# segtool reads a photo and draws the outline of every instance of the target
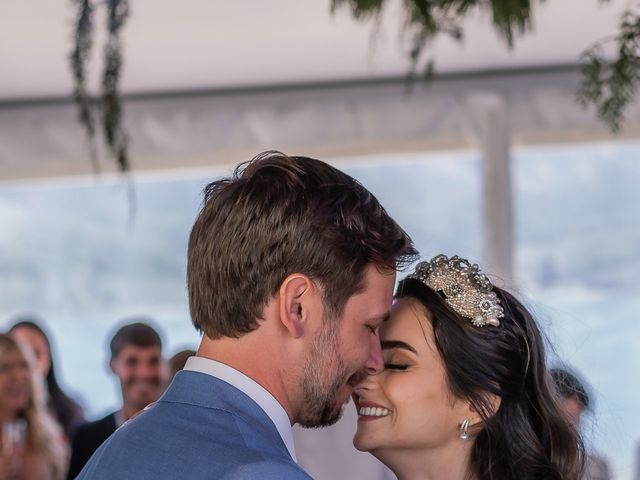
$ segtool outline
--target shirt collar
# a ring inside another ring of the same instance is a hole
[[[225,364],[208,358],[193,356],[188,359],[185,365],[184,370],[194,371],[207,374],[215,377],[228,383],[244,393],[259,405],[273,422],[293,460],[297,462],[293,438],[293,434],[289,418],[286,412],[282,406],[270,392],[246,375],[232,367]]]

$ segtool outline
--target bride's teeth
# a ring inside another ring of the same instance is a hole
[[[363,416],[371,416],[380,417],[389,415],[390,411],[388,409],[380,407],[361,407],[359,410],[359,414]]]

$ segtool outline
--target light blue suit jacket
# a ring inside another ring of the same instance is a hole
[[[307,480],[311,478],[292,459],[274,424],[264,411],[247,395],[225,382],[206,374],[192,371],[180,371],[168,389],[158,402],[118,429],[95,453],[77,478],[81,480],[117,480],[224,479]]]

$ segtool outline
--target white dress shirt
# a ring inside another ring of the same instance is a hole
[[[291,425],[288,415],[280,403],[267,390],[252,379],[241,372],[223,363],[217,361],[202,357],[193,356],[188,359],[185,365],[184,370],[199,372],[207,374],[226,382],[244,393],[257,403],[272,421],[280,435],[293,460],[297,462]]]

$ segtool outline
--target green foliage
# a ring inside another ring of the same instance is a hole
[[[122,111],[119,93],[117,89],[122,62],[120,36],[120,30],[128,15],[128,2],[124,0],[111,0],[108,5],[109,9],[108,16],[108,30],[109,34],[105,50],[105,63],[102,84],[103,90],[101,98],[103,127],[107,144],[121,171],[127,171],[129,167],[127,151],[127,136],[122,126]]]
[[[85,71],[84,65],[88,58],[92,44],[92,36],[91,38],[93,8],[88,0],[76,0],[78,7],[78,17],[76,25],[75,42],[73,50],[70,56],[70,61],[75,84],[73,94],[74,99],[78,107],[78,113],[80,122],[86,129],[90,144],[90,156],[95,170],[98,169],[94,140],[95,136],[95,123],[91,99],[87,91]]]
[[[86,64],[92,48],[93,19],[94,9],[91,0],[72,0],[77,4],[78,12],[75,33],[75,43],[69,58],[75,83],[73,95],[78,108],[80,122],[85,129],[90,143],[90,155],[96,171],[98,166],[95,144],[96,129],[95,110],[100,114],[102,122],[102,130],[108,150],[115,160],[121,172],[126,172],[130,169],[127,151],[127,136],[122,125],[122,103],[118,89],[118,85],[122,63],[120,36],[120,31],[128,15],[128,0],[108,0],[104,2],[108,8],[107,25],[108,36],[105,48],[104,68],[102,78],[102,92],[98,103],[91,98],[86,85]]]
[[[640,6],[626,11],[621,17],[618,34],[593,45],[582,54],[581,61],[582,80],[577,96],[579,103],[586,107],[593,104],[596,108],[599,118],[615,132],[619,131],[623,122],[625,109],[634,98],[637,85],[640,81]],[[473,10],[490,13],[495,30],[511,49],[516,36],[526,33],[532,26],[532,16],[533,0],[402,0],[405,14],[403,33],[410,38],[410,49],[408,53],[410,64],[409,80],[415,76],[416,68],[425,56],[426,49],[437,36],[443,34],[457,40],[463,39],[463,22]],[[359,21],[379,20],[385,6],[385,0],[331,0],[331,9],[334,13],[338,7],[347,6],[354,18]],[[613,61],[608,61],[603,48],[613,42],[616,51]],[[433,59],[427,58],[425,62],[424,75],[430,79],[434,70]],[[598,0],[600,4],[607,4],[611,0]]]
[[[411,67],[410,74],[414,75],[418,65],[424,58],[426,49],[434,38],[442,34],[459,41],[463,38],[463,20],[475,10],[489,13],[494,26],[501,37],[511,49],[514,38],[530,29],[532,25],[532,2],[528,0],[403,0],[405,16],[403,33],[409,37],[410,49],[408,53]],[[365,21],[372,19],[379,20],[385,5],[385,0],[332,0],[331,7],[333,13],[337,8],[347,5],[356,20]],[[425,75],[430,76],[433,71],[433,61],[428,58],[425,62]]]
[[[624,110],[634,98],[636,87],[640,78],[640,59],[639,54],[640,40],[640,13],[628,10],[622,14],[618,34],[614,37],[603,40],[595,44],[583,53],[581,69],[582,73],[582,81],[577,96],[579,102],[585,107],[591,104],[596,107],[599,118],[607,124],[613,132],[619,132],[624,118]],[[607,61],[603,50],[607,44],[614,44],[616,48],[616,55],[612,62]]]
[[[332,0],[332,13],[335,12],[336,8],[343,4],[348,4],[353,14],[354,18],[358,19],[378,16],[382,9],[385,0]]]

